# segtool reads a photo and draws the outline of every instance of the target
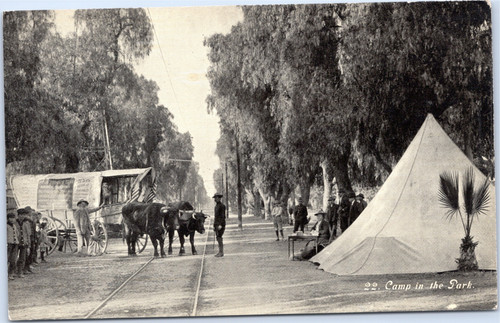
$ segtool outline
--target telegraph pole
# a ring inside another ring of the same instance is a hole
[[[236,153],[237,175],[237,193],[238,215],[238,227],[241,231],[242,229],[242,199],[241,184],[240,163],[239,141],[239,137],[237,132],[236,137]]]
[[[229,204],[228,187],[228,178],[227,165],[227,161],[225,161],[225,175],[226,179],[225,184],[225,193],[227,205],[226,210],[226,218],[229,218]]]
[[[222,171],[221,174],[221,186],[220,186],[223,191],[224,188],[224,175]],[[227,195],[226,198],[227,200]]]

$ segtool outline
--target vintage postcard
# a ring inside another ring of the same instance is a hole
[[[152,5],[135,2],[105,8],[3,10],[3,54],[7,260],[4,278],[8,290],[7,318],[15,321],[44,320],[217,317],[259,315],[330,314],[329,320],[348,313],[439,312],[470,312],[486,321],[498,309],[498,297],[493,88],[492,9],[489,1],[330,3],[248,3]]]

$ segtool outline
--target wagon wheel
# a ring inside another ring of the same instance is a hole
[[[148,235],[146,234],[142,234],[137,237],[136,244],[136,251],[137,253],[141,253],[146,247],[148,240]]]
[[[148,240],[148,235],[146,234],[142,234],[138,236],[136,242],[136,253],[141,253],[146,247]],[[122,219],[122,236],[124,240],[125,238],[125,225]]]
[[[62,221],[58,219],[53,219],[61,224],[59,225],[63,227],[59,229],[59,230],[61,241],[59,244],[59,246],[58,250],[62,252],[69,252],[73,253],[77,252],[77,241],[76,232],[74,228],[67,227]]]
[[[106,251],[108,243],[107,231],[103,223],[96,219],[92,222],[91,227],[91,236],[89,242],[88,250],[88,254],[93,255],[102,255]]]
[[[57,247],[61,241],[62,240],[60,236],[60,228],[64,228],[64,225],[61,227],[59,222],[54,221],[54,219],[47,216],[43,216],[40,220],[41,223],[46,223],[45,229],[47,233],[47,240],[48,246],[47,255],[50,255]]]

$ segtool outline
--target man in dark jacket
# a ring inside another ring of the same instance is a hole
[[[337,228],[338,215],[338,211],[339,205],[335,203],[335,198],[333,197],[329,197],[325,220],[329,223],[331,236],[331,240],[336,236]]]
[[[319,212],[315,214],[317,217],[317,221],[311,231],[317,231],[318,236],[317,240],[318,248],[317,248],[319,253],[322,250],[329,244],[330,240],[330,228],[329,224],[325,219],[326,213],[320,210]],[[300,260],[306,260],[312,258],[316,253],[316,247],[308,243],[304,249],[301,253]]]
[[[217,193],[213,196],[216,204],[214,208],[214,229],[216,237],[218,244],[219,252],[214,257],[224,257],[223,242],[223,236],[225,229],[226,223],[225,216],[226,210],[226,206],[221,202],[222,194]]]
[[[356,198],[352,203],[350,208],[349,217],[349,226],[356,220],[366,207],[367,203],[364,199],[364,195],[361,193],[356,196]]]
[[[8,279],[10,280],[14,279],[14,275],[17,271],[17,262],[18,250],[20,235],[19,227],[16,222],[16,215],[13,213],[7,213],[7,243],[8,249],[7,247],[8,265]]]
[[[307,216],[308,214],[306,206],[303,204],[303,200],[304,199],[300,198],[298,200],[298,204],[295,208],[294,213],[294,228],[293,233],[297,232],[300,227],[300,231],[304,232],[304,227],[307,221]]]
[[[30,241],[31,241],[30,250],[26,257],[26,265],[33,271],[33,265],[37,265],[37,251],[38,247],[37,226],[37,221],[39,225],[37,213],[34,209],[29,206],[24,207],[28,211],[31,226]]]
[[[351,204],[355,197],[355,196],[354,192],[346,192],[344,193],[343,193],[340,199],[340,203],[338,211],[338,215],[340,220],[340,224],[341,232],[342,233],[348,228],[349,224],[349,215]]]
[[[26,262],[27,256],[30,251],[31,242],[30,238],[31,232],[31,222],[28,217],[29,213],[26,209],[22,208],[17,210],[18,216],[18,220],[20,228],[19,253],[17,265],[18,277],[24,277],[24,274],[32,273],[30,268],[26,266]]]

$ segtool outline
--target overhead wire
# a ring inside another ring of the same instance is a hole
[[[149,9],[150,8],[146,8],[148,14],[148,18],[151,24],[153,31],[160,53],[163,64],[166,71],[171,90],[174,96],[175,102],[174,107],[176,110],[184,127],[184,129],[188,130],[187,123],[184,118],[183,113],[181,113],[181,111],[177,95],[174,89],[169,70],[165,60],[161,45],[160,44],[158,35],[155,26],[151,13]]]
[[[146,9],[148,13],[148,18],[151,24],[155,38],[159,49],[162,61],[166,71],[168,80],[175,100],[174,108],[175,108],[180,118],[185,129],[187,129],[187,124],[180,110],[179,103],[176,92],[175,91],[173,85],[168,67],[166,63],[156,30],[149,8],[146,8]]]

